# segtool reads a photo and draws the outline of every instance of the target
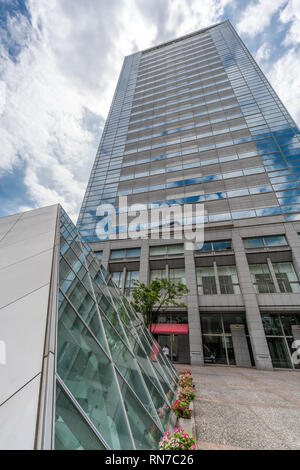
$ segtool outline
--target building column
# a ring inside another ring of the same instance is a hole
[[[246,317],[254,358],[257,369],[268,370],[272,370],[273,368],[269,350],[266,339],[256,294],[252,281],[247,259],[242,239],[237,229],[234,229],[232,237],[232,242],[236,260],[236,265],[242,294],[244,300]]]
[[[110,243],[108,242],[106,242],[104,246],[104,247],[102,255],[101,263],[106,270],[108,270],[108,266],[110,254]]]
[[[249,351],[245,330],[245,325],[241,324],[231,324],[230,327],[235,357],[236,365],[240,367],[252,367]]]
[[[144,284],[147,285],[149,284],[149,243],[148,239],[142,239],[141,249],[140,260],[139,281]]]
[[[204,365],[203,348],[201,327],[199,309],[199,304],[197,284],[195,264],[194,254],[192,250],[185,250],[185,266],[186,284],[189,290],[187,297],[188,315],[189,331],[190,353],[190,360],[191,364],[200,365]]]
[[[292,250],[292,259],[294,268],[297,274],[299,281],[300,279],[300,238],[292,223],[286,223],[285,226],[286,232],[286,236],[288,243]]]

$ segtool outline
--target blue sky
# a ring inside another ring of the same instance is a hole
[[[0,0],[0,216],[60,202],[71,216],[76,219],[124,56],[136,51],[202,28],[229,18],[296,121],[300,125],[300,0],[72,0]]]

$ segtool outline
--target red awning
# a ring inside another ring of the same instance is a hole
[[[166,324],[152,324],[151,328],[151,332],[154,334],[188,334],[189,331],[188,324],[176,324],[168,323]]]

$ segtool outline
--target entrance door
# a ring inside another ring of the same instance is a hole
[[[190,362],[189,347],[189,336],[182,334],[178,335],[174,334],[164,335],[159,334],[157,335],[154,334],[155,339],[156,339],[161,347],[162,349],[166,344],[170,352],[169,358],[173,361],[172,362],[182,363],[182,364]]]

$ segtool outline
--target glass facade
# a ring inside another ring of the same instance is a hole
[[[263,314],[262,319],[265,332],[274,368],[291,368],[300,369],[300,364],[295,364],[292,358],[295,348],[293,348],[294,339],[292,331],[292,325],[300,325],[300,313],[287,313],[279,314],[273,313],[271,314]]]
[[[160,46],[130,55],[125,59],[109,114],[107,119],[78,220],[78,224],[84,238],[91,242],[99,240],[96,233],[97,225],[104,217],[96,214],[99,204],[113,204],[118,212],[127,212],[127,207],[118,207],[118,196],[128,196],[128,205],[143,203],[147,208],[205,202],[205,224],[269,216],[280,216],[287,221],[300,220],[300,135],[299,130],[230,23],[225,22]],[[117,228],[117,233],[124,231],[127,227],[120,224]]]
[[[57,339],[57,379],[55,433],[55,449],[156,449],[169,417],[170,408],[176,389],[177,374],[171,364],[163,355],[160,347],[143,325],[128,302],[115,285],[122,279],[121,273],[108,274],[101,265],[97,257],[83,240],[72,222],[62,209],[60,215],[59,301],[58,310]],[[130,289],[131,283],[126,279],[125,286]],[[131,279],[135,272],[127,272]]]
[[[208,314],[202,314],[201,319],[203,343],[204,358],[204,362],[208,364],[213,364],[234,365],[236,364],[231,332],[230,325],[238,324],[241,325],[245,325],[246,329],[246,334],[248,335],[245,316],[244,314],[216,314],[210,313]],[[248,342],[249,352],[252,354],[250,343]]]

